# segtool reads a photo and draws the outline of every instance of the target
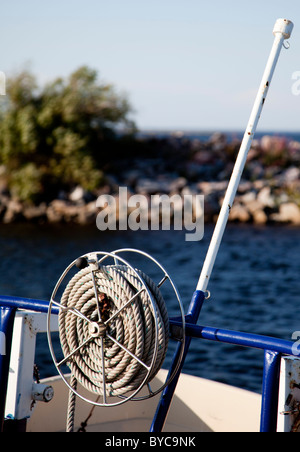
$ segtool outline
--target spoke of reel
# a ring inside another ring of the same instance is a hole
[[[142,288],[130,299],[120,308],[107,320],[103,323],[106,325],[110,322],[124,309],[138,296],[142,293],[141,292],[145,290],[146,289]]]
[[[95,278],[94,272],[93,270],[91,271],[93,284],[95,293],[96,305],[97,305],[98,317],[99,322],[103,322],[102,320],[100,308],[99,301],[99,294],[98,289]]]
[[[165,275],[162,279],[157,285],[157,288],[160,288],[165,282],[165,281],[169,279],[169,276],[167,275]]]
[[[102,366],[103,384],[103,403],[105,404],[107,403],[106,398],[106,385],[105,368],[104,351],[104,341],[102,336],[101,339],[101,352]]]
[[[52,299],[51,298],[51,303],[52,303],[62,309],[68,311],[70,311],[80,318],[88,322],[89,323],[94,323],[93,321],[89,319],[83,314],[75,308],[73,307],[64,306],[57,302]]]
[[[69,360],[69,358],[73,356],[76,353],[84,346],[90,341],[95,338],[91,337],[87,339],[74,350],[68,355],[58,363],[57,364],[58,367],[65,363],[65,362]]]
[[[117,340],[107,333],[106,332],[106,336],[114,342],[127,353],[134,359],[138,362],[149,371],[151,368],[151,366],[148,366],[135,355],[122,344]]]
[[[154,394],[154,392],[153,392],[150,384],[148,381],[147,386],[147,388],[150,396]]]

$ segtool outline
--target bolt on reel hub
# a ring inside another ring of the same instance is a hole
[[[99,251],[85,254],[71,263],[62,274],[55,287],[49,304],[47,334],[51,355],[58,372],[71,391],[85,401],[98,406],[115,406],[130,400],[144,400],[154,396],[160,392],[172,381],[181,363],[185,343],[183,307],[177,290],[168,273],[153,257],[141,251],[132,249],[120,249],[110,253]],[[168,280],[169,286],[167,298],[176,299],[176,317],[181,316],[183,328],[179,339],[181,354],[176,366],[165,382],[154,381],[166,358],[169,348],[169,315],[162,292]],[[61,350],[55,351],[50,325],[50,321],[53,307],[58,307],[59,335]],[[150,278],[147,274],[129,264],[121,255],[125,253],[135,257],[154,270],[154,279]],[[78,386],[98,396],[95,402],[77,390]],[[67,376],[70,372],[78,383],[75,388],[71,385]]]

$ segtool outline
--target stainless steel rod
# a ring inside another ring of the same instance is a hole
[[[265,101],[268,91],[275,69],[283,44],[284,40],[290,37],[293,27],[293,23],[286,19],[278,19],[275,24],[273,31],[275,37],[271,51],[254,104],[250,117],[233,170],[215,228],[203,266],[197,286],[197,290],[206,291],[213,268],[220,245],[237,190],[246,161]]]

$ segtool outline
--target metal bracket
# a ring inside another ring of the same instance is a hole
[[[281,361],[280,380],[278,411],[278,420],[277,431],[282,432],[295,432],[299,431],[300,423],[300,359],[296,357],[284,356]]]
[[[8,384],[7,396],[5,412],[5,416],[14,419],[25,419],[31,417],[33,405],[32,402],[35,398],[33,395],[33,371],[34,365],[36,336],[38,332],[47,332],[47,314],[24,311],[17,311],[15,318],[14,327]],[[58,327],[57,322],[57,316],[53,316],[52,327],[57,331]],[[46,399],[51,398],[51,390],[46,392]]]

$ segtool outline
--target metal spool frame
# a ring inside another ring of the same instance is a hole
[[[153,370],[157,358],[158,342],[158,316],[154,314],[155,330],[155,343],[154,350],[150,366],[147,366],[135,356],[130,356],[147,369],[146,375],[138,387],[131,394],[120,394],[113,397],[113,401],[108,400],[106,395],[105,380],[105,353],[104,336],[113,339],[106,331],[99,334],[102,326],[102,320],[98,318],[97,322],[86,317],[79,311],[71,307],[62,306],[60,302],[56,301],[56,297],[63,284],[65,284],[70,272],[76,265],[77,259],[72,262],[64,271],[58,281],[53,291],[49,305],[48,313],[47,332],[48,342],[50,351],[55,367],[65,383],[73,393],[83,400],[91,404],[98,406],[116,406],[131,400],[144,400],[154,396],[161,392],[173,379],[181,363],[184,351],[185,343],[185,318],[182,303],[177,289],[170,276],[161,264],[150,255],[139,250],[129,248],[125,248],[109,252],[99,251],[85,254],[79,257],[87,259],[91,271],[91,275],[94,282],[95,296],[98,301],[98,295],[97,288],[95,284],[94,271],[99,271],[103,263],[108,259],[113,259],[115,265],[124,265],[130,269],[138,279],[143,287],[132,299],[126,301],[122,307],[105,322],[107,324],[119,316],[122,310],[126,308],[141,291],[145,290],[152,307],[153,313],[157,310],[150,290],[137,270],[126,260],[119,255],[123,253],[133,253],[151,261],[159,270],[163,275],[162,279],[157,283],[156,287],[159,288],[167,281],[169,281],[176,298],[183,327],[181,336],[179,340],[181,343],[180,354],[177,364],[165,382],[157,389],[153,390],[147,381]],[[68,381],[66,376],[61,368],[62,365],[66,363],[71,356],[84,347],[85,342],[77,347],[77,351],[74,351],[62,360],[58,361],[55,353],[51,336],[50,324],[53,306],[59,307],[60,310],[68,310],[77,317],[82,318],[89,323],[90,342],[100,337],[101,345],[101,366],[103,378],[103,386],[102,403],[85,397],[72,387]],[[136,396],[146,385],[148,389],[148,394]],[[123,349],[128,353],[130,354],[129,350]],[[116,398],[121,399],[115,403]],[[122,349],[122,344],[118,344]]]

